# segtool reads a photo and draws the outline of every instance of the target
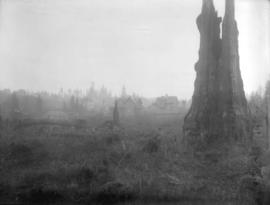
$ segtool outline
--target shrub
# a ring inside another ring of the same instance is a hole
[[[120,137],[116,134],[112,134],[108,136],[105,138],[106,145],[107,144],[108,145],[112,145],[120,142]]]
[[[27,165],[31,163],[34,157],[33,156],[33,152],[31,148],[23,144],[16,144],[13,143],[9,146],[9,150],[8,159],[19,165]]]
[[[149,139],[143,147],[143,151],[147,153],[154,153],[158,152],[158,151],[160,148],[160,144],[161,144],[160,140],[156,137]]]
[[[248,175],[244,175],[240,180],[238,195],[240,201],[246,201],[248,205],[249,204],[262,204],[262,202],[264,198],[264,193],[263,193],[265,189],[264,184],[260,178],[255,177]]]
[[[34,142],[35,141],[31,141],[27,143],[22,143],[18,142],[14,143],[14,142],[8,145],[5,150],[5,157],[6,163],[13,166],[19,168],[40,165],[50,158],[49,157],[48,152],[47,152],[42,144]]]

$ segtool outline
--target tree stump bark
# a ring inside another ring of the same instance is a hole
[[[197,19],[197,24],[200,34],[200,42],[199,59],[195,66],[196,74],[196,78],[195,82],[191,108],[185,118],[183,130],[184,132],[184,141],[187,146],[194,150],[202,150],[209,149],[210,146],[217,147],[220,145],[233,142],[248,143],[251,139],[251,130],[249,120],[249,115],[246,98],[244,92],[239,63],[238,44],[238,33],[237,24],[235,18],[234,0],[226,0],[226,5],[225,14],[222,25],[222,39],[220,36],[220,26],[221,20],[216,11],[212,0],[203,0],[202,9],[201,13]]]

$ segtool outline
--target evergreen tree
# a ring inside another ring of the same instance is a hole
[[[12,93],[11,97],[10,108],[10,117],[13,119],[17,119],[19,118],[21,113],[20,114],[20,110],[18,98],[16,94],[17,93]]]
[[[75,103],[75,97],[73,96],[72,95],[70,99],[70,103],[69,107],[71,112],[74,112],[75,110],[75,106],[76,108]]]
[[[127,94],[125,86],[123,86],[122,89],[121,96],[122,98],[126,98],[127,96]]]
[[[0,108],[0,130],[2,127],[3,121],[2,117],[1,106]]]
[[[113,124],[117,126],[118,126],[120,122],[119,123],[120,119],[119,121],[119,116],[118,103],[116,99],[115,102],[115,103],[113,111]]]
[[[18,98],[16,94],[17,93],[12,93],[11,98],[11,111],[15,112],[13,111],[18,111],[19,109],[19,103]]]
[[[41,116],[43,112],[43,101],[40,95],[39,95],[36,101],[36,113],[37,117],[41,117]]]
[[[77,114],[80,110],[80,106],[78,97],[76,97],[75,102],[75,111]]]
[[[67,102],[63,101],[62,108],[63,112],[67,112],[67,108],[66,103]]]
[[[267,131],[268,143],[268,149],[270,149],[270,81],[269,79],[266,85],[265,94],[266,110],[266,127]]]

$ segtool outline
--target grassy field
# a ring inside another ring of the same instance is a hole
[[[36,124],[32,126],[16,126],[12,124],[2,126],[0,142],[0,202],[30,202],[34,203],[43,202],[47,203],[63,201],[76,202],[88,202],[92,201],[105,202],[135,200],[153,201],[157,200],[174,201],[192,199],[235,200],[239,198],[239,193],[245,191],[240,195],[247,199],[258,192],[240,189],[243,180],[248,185],[250,173],[259,172],[256,165],[250,166],[250,158],[246,151],[238,147],[232,148],[230,153],[225,157],[219,157],[219,150],[213,150],[208,153],[200,154],[196,157],[192,156],[183,149],[181,141],[181,130],[183,118],[160,121],[146,119],[138,122],[126,120],[120,127],[111,128],[105,125],[81,127],[46,124]]]

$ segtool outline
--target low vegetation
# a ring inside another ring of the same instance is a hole
[[[139,127],[131,126],[128,122],[120,127],[108,127],[106,124],[95,129],[85,128],[64,127],[52,124],[29,126],[13,129],[12,125],[1,127],[0,154],[1,163],[0,194],[1,202],[27,202],[32,203],[43,202],[47,203],[63,201],[84,202],[94,201],[103,202],[110,201],[143,200],[147,201],[160,200],[172,201],[193,199],[234,200],[240,197],[247,199],[251,196],[247,190],[254,181],[254,176],[259,175],[261,165],[256,165],[258,158],[263,154],[260,149],[254,149],[251,153],[252,157],[246,155],[245,150],[237,147],[226,157],[215,159],[218,154],[215,150],[208,153],[197,153],[198,156],[192,156],[182,148],[179,126],[181,119],[179,118],[174,124],[170,123],[159,124],[159,129],[154,129],[150,126]],[[259,181],[262,177],[258,177],[258,190],[251,190],[255,198],[261,194],[261,187],[266,184]],[[250,160],[254,157],[256,163],[251,166]]]
[[[86,120],[11,120],[1,119],[0,126],[0,203],[28,203],[81,202],[105,202],[134,201],[138,200],[146,202],[160,200],[168,201],[205,200],[234,201],[245,204],[269,204],[270,176],[270,154],[267,150],[268,140],[265,119],[264,103],[263,98],[253,94],[249,102],[254,126],[253,145],[249,148],[236,145],[232,147],[223,147],[223,149],[192,153],[184,149],[181,137],[183,120],[185,113],[164,117],[147,114],[133,118],[121,118],[117,125],[101,114],[96,115]]]

